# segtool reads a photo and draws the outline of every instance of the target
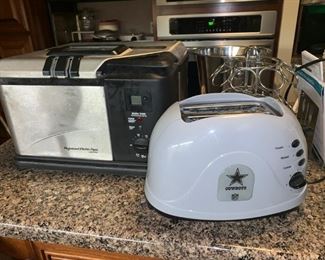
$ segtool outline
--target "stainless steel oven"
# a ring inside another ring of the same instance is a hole
[[[194,54],[190,55],[192,49],[232,45],[237,46],[260,46],[267,47],[274,51],[275,43],[275,37],[278,14],[276,10],[261,10],[261,11],[214,13],[185,13],[186,11],[180,14],[163,14],[157,16],[157,36],[158,40],[181,40],[190,52],[188,70],[189,79],[188,77],[189,86],[188,91],[190,96],[201,93],[199,85],[196,60]],[[157,4],[161,3],[165,1],[171,2],[171,0],[157,0]]]

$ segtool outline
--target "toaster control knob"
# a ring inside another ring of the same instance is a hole
[[[296,154],[297,157],[299,157],[303,155],[304,154],[304,150],[302,149],[300,149]]]
[[[149,140],[145,138],[137,138],[134,142],[133,146],[135,149],[139,151],[143,151],[148,150],[149,142]]]
[[[297,139],[296,139],[292,142],[291,146],[294,148],[298,147],[300,145],[300,141]]]
[[[306,181],[303,174],[300,172],[296,172],[291,178],[289,182],[289,186],[295,189],[297,189],[301,188],[306,185]]]

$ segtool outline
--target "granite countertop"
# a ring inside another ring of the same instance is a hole
[[[19,170],[15,167],[13,159],[14,154],[12,143],[9,141],[0,147],[0,236],[62,244],[124,253],[159,257],[165,259],[307,259],[325,259],[325,237],[324,202],[325,182],[309,186],[305,203],[297,209],[283,214],[251,220],[222,222],[212,221],[199,221],[183,220],[166,217],[149,207],[144,195],[144,178],[114,176],[107,174],[53,171],[43,170]],[[310,178],[319,178],[323,172],[315,162],[310,162]]]

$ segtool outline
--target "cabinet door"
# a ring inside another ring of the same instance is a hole
[[[11,56],[22,54],[33,51],[33,48],[31,34],[29,28],[29,24],[28,17],[26,11],[26,1],[22,0],[1,0],[0,7],[0,59]],[[9,139],[9,135],[7,131],[4,115],[0,103],[0,144]]]
[[[103,252],[104,251],[86,249],[82,248],[77,248],[59,245],[51,244],[47,244],[36,242],[33,245],[35,252],[39,259],[44,260],[153,260],[158,258],[153,258],[138,256],[122,254]]]
[[[27,15],[26,14],[25,1],[21,0],[1,0],[0,17],[0,58],[21,54],[32,51],[33,50],[31,34],[30,33]]]
[[[49,47],[53,45],[53,40],[50,27],[50,19],[48,13],[46,0],[0,0],[0,58],[27,53],[32,51]]]
[[[0,237],[0,260],[5,259],[26,260],[33,260],[35,259],[33,250],[30,242],[28,241],[9,238]],[[8,258],[4,258],[3,255],[8,256]]]
[[[49,20],[46,8],[46,0],[0,0],[0,59],[11,56],[27,53],[32,51],[35,49],[39,49],[47,47],[51,45],[50,29],[49,24]],[[2,109],[0,103],[0,144],[9,138],[9,137]]]

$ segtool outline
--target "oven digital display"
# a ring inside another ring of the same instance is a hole
[[[142,104],[142,97],[140,96],[136,96],[132,95],[131,98],[131,105],[134,106],[141,106]]]
[[[208,20],[208,27],[213,28],[215,25],[215,19],[212,19]]]

